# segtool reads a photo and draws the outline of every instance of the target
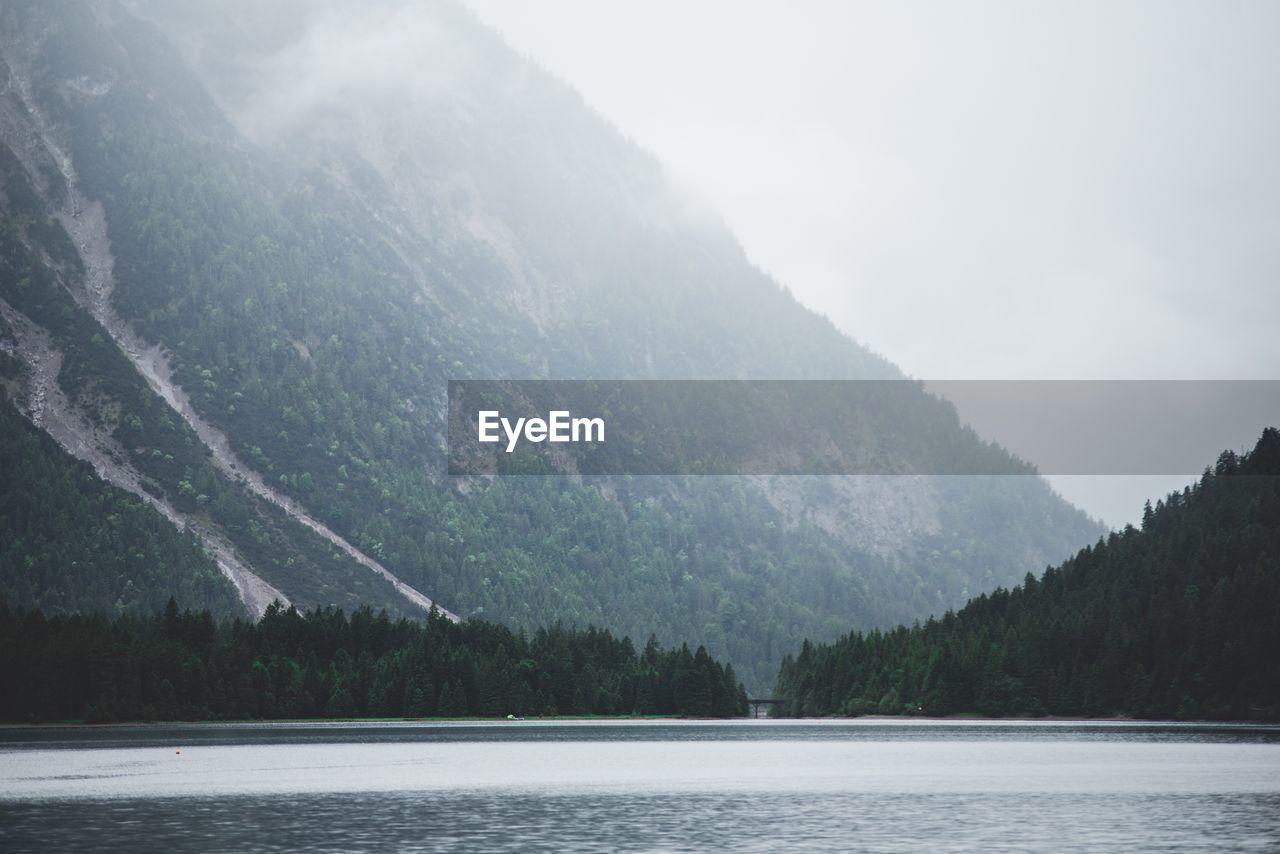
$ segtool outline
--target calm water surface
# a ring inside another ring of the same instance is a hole
[[[615,722],[134,726],[0,729],[0,851],[433,851],[762,850],[959,851],[1030,850],[1280,851],[1280,728],[1178,724],[872,721],[845,722]]]

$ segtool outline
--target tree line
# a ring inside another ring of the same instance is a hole
[[[529,636],[483,621],[452,622],[433,611],[426,621],[396,620],[365,607],[348,616],[336,607],[304,611],[273,604],[257,623],[243,620],[216,621],[209,611],[181,610],[172,599],[163,612],[148,616],[46,615],[0,605],[0,720],[29,722],[75,720],[90,721],[271,719],[541,715],[667,715],[725,717],[746,715],[747,697],[731,666],[713,660],[703,647],[663,649],[652,637],[640,651],[627,639],[593,627],[578,630],[556,623]]]

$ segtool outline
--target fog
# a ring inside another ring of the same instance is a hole
[[[329,9],[308,29],[305,37],[285,45],[257,69],[257,85],[235,116],[240,127],[258,139],[276,138],[321,111],[339,108],[346,103],[383,95],[403,95],[408,80],[416,93],[444,95],[469,58],[423,8],[411,6],[395,7],[374,6],[364,9]]]
[[[594,3],[583,0],[463,0],[473,13],[517,49],[582,93],[587,103],[665,165],[681,192],[664,199],[663,215],[722,216],[753,259],[807,305],[914,376],[929,379],[1268,379],[1280,376],[1280,287],[1280,84],[1280,53],[1272,49],[1280,12],[1275,3],[890,3],[800,2]],[[485,77],[503,97],[520,98],[527,74],[454,37],[439,7],[389,0],[358,7],[327,1],[301,32],[297,8],[227,0],[228,11],[249,22],[238,37],[272,40],[275,49],[253,69],[254,84],[225,103],[241,130],[257,142],[277,139],[322,114],[353,110],[395,115],[407,94],[419,104],[450,99],[465,120],[470,83]],[[1143,501],[1185,483],[1187,479],[1053,477],[1062,494],[1114,525],[1138,519]],[[348,127],[367,157],[391,164],[416,143],[411,131],[385,150],[353,120]],[[1219,446],[1242,450],[1263,424],[1244,424],[1220,438]],[[156,16],[175,14],[168,3],[146,3]],[[204,61],[222,62],[223,42]]]
[[[915,376],[927,378],[1267,379],[1280,374],[1280,287],[1280,50],[1280,5],[1272,3],[981,3],[705,2],[594,3],[587,0],[467,0],[470,7],[514,46],[581,91],[586,100],[721,212],[753,260],[814,309]],[[1138,517],[1143,499],[1186,480],[1055,478],[1063,494],[1115,525]]]

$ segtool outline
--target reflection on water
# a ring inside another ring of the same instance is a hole
[[[1124,724],[875,722],[618,722],[581,724],[283,725],[28,729],[0,730],[0,850],[318,851],[811,849],[904,850],[1280,850],[1280,731],[1275,728]]]

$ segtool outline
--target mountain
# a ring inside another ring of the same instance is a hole
[[[749,687],[768,684],[782,655],[807,637],[832,638],[851,624],[882,627],[934,613],[1066,556],[1101,530],[1034,477],[628,478],[449,478],[445,473],[446,382],[450,379],[872,379],[902,375],[806,308],[755,267],[720,221],[674,187],[657,162],[453,3],[82,2],[12,0],[0,8],[0,169],[5,227],[0,248],[0,342],[14,361],[6,392],[23,414],[104,479],[198,539],[249,611],[260,615],[274,598],[301,606],[386,607],[393,616],[424,616],[429,608],[528,628],[560,619],[672,644],[687,640],[733,662]],[[1010,473],[1026,469],[964,428],[949,406],[927,406],[928,418],[899,418],[895,431],[1003,455]],[[0,573],[10,605],[37,605],[5,566]]]
[[[1280,719],[1280,619],[1280,430],[1267,428],[1252,451],[1240,456],[1226,451],[1197,484],[1146,508],[1141,530],[1128,526],[1037,578],[1029,573],[1021,586],[978,597],[962,609],[909,629],[852,633],[830,644],[805,644],[797,657],[784,660],[777,687],[787,715],[951,713],[975,711],[987,715],[1123,715],[1143,718]]]

